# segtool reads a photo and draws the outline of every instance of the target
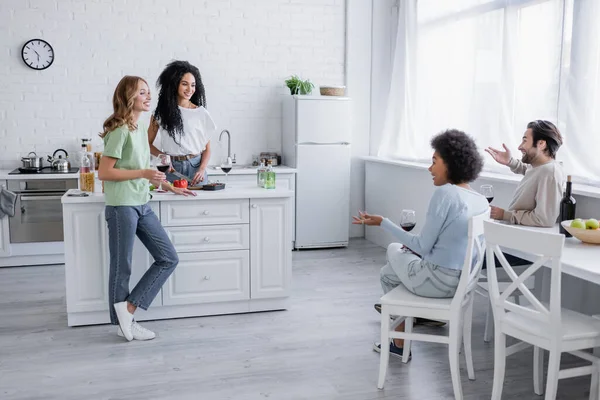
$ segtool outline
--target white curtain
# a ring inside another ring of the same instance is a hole
[[[558,124],[566,142],[556,157],[564,162],[567,172],[590,181],[600,181],[600,133],[598,117],[600,98],[600,0],[401,0],[391,82],[383,134],[378,154],[384,157],[427,162],[431,159],[430,137],[447,128],[460,129],[475,137],[481,150],[488,146],[500,147],[503,142],[519,157],[517,149],[528,121],[545,118]],[[486,156],[486,169],[505,171]]]

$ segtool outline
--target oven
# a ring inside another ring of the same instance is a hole
[[[15,215],[9,218],[10,243],[51,242],[60,242],[64,240],[63,231],[63,218],[61,198],[69,189],[74,189],[78,188],[78,181],[75,177],[70,179],[50,179],[38,180],[34,179],[20,180],[8,180],[7,189],[17,194],[17,198],[15,206]]]

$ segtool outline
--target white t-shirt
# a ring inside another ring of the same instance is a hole
[[[206,149],[206,145],[216,132],[217,128],[208,111],[203,106],[193,109],[185,108],[178,106],[181,114],[183,125],[184,135],[177,138],[180,143],[179,145],[169,136],[168,132],[159,126],[160,144],[161,150],[166,153],[172,155],[179,155],[200,154]]]

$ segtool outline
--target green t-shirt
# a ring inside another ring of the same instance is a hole
[[[126,124],[108,133],[104,138],[104,148],[103,155],[117,159],[115,166],[118,169],[132,170],[147,169],[150,165],[150,153],[146,126],[140,122],[136,130],[130,131]],[[122,181],[104,181],[105,201],[106,205],[115,206],[137,206],[145,204],[149,201],[150,197],[149,188],[149,181],[144,178]]]

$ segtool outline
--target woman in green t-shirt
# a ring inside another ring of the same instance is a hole
[[[151,98],[148,86],[144,79],[134,76],[124,76],[116,87],[113,97],[113,114],[104,122],[103,131],[100,135],[104,140],[104,150],[98,173],[99,180],[104,181],[106,207],[105,212],[109,235],[110,266],[109,281],[109,307],[111,323],[119,326],[118,335],[123,336],[128,340],[149,340],[155,337],[154,332],[140,326],[134,319],[133,314],[137,308],[147,309],[177,265],[179,260],[176,252],[161,223],[148,204],[150,199],[149,182],[164,189],[180,195],[196,195],[187,189],[176,188],[164,183],[165,174],[154,169],[150,169],[150,152],[147,137],[147,128],[139,119],[142,112],[149,111]],[[136,234],[155,260],[130,293],[129,289],[133,246]]]

